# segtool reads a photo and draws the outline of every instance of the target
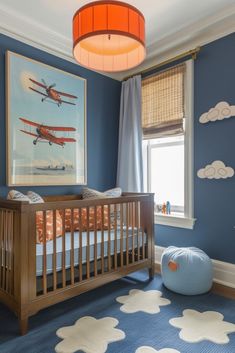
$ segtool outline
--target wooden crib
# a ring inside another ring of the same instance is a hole
[[[81,200],[81,195],[55,196],[44,197],[45,203],[34,204],[18,201],[11,201],[0,199],[0,301],[6,305],[15,312],[19,320],[21,334],[26,334],[28,327],[28,318],[44,308],[67,299],[143,268],[148,268],[150,279],[154,274],[154,207],[153,194],[142,194],[124,193],[121,197],[116,198]],[[87,229],[74,230],[74,211],[86,209],[88,216],[92,210],[95,218],[98,207],[102,209],[102,215],[108,212],[109,222],[104,227],[104,216],[102,216],[102,226],[98,230],[95,222],[94,230],[89,230],[89,217],[87,217]],[[39,211],[43,216],[43,237],[42,244],[36,244],[36,216]],[[53,216],[53,237],[52,241],[46,241],[46,216],[49,209]],[[59,210],[63,225],[61,237],[55,237],[56,231],[56,214]],[[70,232],[66,231],[65,222],[65,213],[70,210],[72,227]]]

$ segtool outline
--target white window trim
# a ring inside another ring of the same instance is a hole
[[[193,229],[196,220],[194,217],[194,182],[193,178],[194,174],[194,131],[194,61],[195,60],[191,59],[186,61],[185,90],[185,113],[186,117],[185,122],[185,194],[185,211],[184,216],[176,215],[177,214],[167,215],[159,214],[155,213],[155,224],[182,228]],[[148,188],[150,184],[148,179]]]
[[[160,214],[155,213],[155,224],[168,226],[175,227],[190,229],[193,229],[196,219],[178,215],[174,214],[170,215]]]

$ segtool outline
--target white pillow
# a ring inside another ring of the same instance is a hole
[[[115,197],[120,197],[122,194],[122,189],[119,187],[115,187],[117,188],[113,188],[108,190],[104,192],[106,196]]]
[[[122,193],[122,192],[121,188],[115,188],[107,190],[108,191],[101,192],[94,189],[88,188],[83,188],[82,193],[82,198],[84,199],[88,199],[105,198],[120,197]]]
[[[105,194],[94,189],[88,188],[87,189],[86,187],[82,189],[82,198],[85,199],[89,199],[102,198],[106,198],[107,196]]]
[[[16,190],[10,190],[7,196],[8,201],[9,200],[20,201],[26,201],[31,202],[28,196]]]
[[[31,203],[44,203],[44,201],[42,197],[38,194],[32,191],[28,191],[27,194],[28,198],[29,198]]]
[[[118,187],[118,188],[109,189],[109,190],[102,192],[100,192],[94,189],[87,188],[83,188],[82,193],[82,198],[85,199],[101,199],[106,198],[119,197],[122,195],[122,191],[121,188]],[[114,205],[111,205],[110,211],[110,218],[112,223],[116,222],[115,221],[115,210]],[[120,225],[120,209],[118,206],[117,211],[117,224]]]
[[[10,190],[7,196],[7,198],[8,200],[27,201],[30,203],[44,203],[44,201],[41,196],[36,193],[32,191],[28,191],[26,195],[16,190]]]

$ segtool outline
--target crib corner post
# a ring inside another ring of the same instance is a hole
[[[152,265],[148,270],[149,274],[149,280],[153,280],[155,272],[155,266]]]
[[[17,304],[17,314],[19,322],[20,332],[22,336],[27,333],[28,326],[29,296],[29,289],[30,285],[29,280],[29,251],[28,253],[30,239],[29,234],[29,214],[30,216],[29,207],[29,203],[25,202],[20,202],[18,216],[16,219],[15,228],[17,231],[17,235],[15,245],[15,263],[14,268],[15,276],[15,296]]]
[[[26,334],[27,334],[28,330],[28,317],[24,317],[24,318],[19,317],[19,323],[20,333],[22,336]]]
[[[154,277],[155,271],[155,242],[154,223],[154,194],[151,192],[148,196],[147,206],[146,204],[147,221],[146,228],[148,236],[148,258],[150,261],[149,274],[149,278],[151,281]]]

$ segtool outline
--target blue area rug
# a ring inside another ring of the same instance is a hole
[[[29,324],[29,332],[26,336],[20,337],[18,331],[18,322],[14,315],[7,308],[0,304],[0,353],[51,353],[55,352],[55,346],[62,340],[56,336],[56,330],[64,326],[71,326],[80,318],[84,316],[92,316],[97,319],[105,317],[112,317],[118,319],[119,323],[117,327],[125,332],[126,338],[120,341],[112,343],[108,346],[107,353],[135,353],[137,349],[142,346],[152,346],[156,351],[166,348],[171,348],[177,350],[181,353],[235,353],[235,333],[228,334],[230,340],[228,344],[216,344],[209,341],[203,341],[199,343],[188,343],[179,338],[179,330],[168,323],[171,318],[182,316],[183,309],[193,309],[201,312],[208,311],[217,311],[224,315],[224,320],[231,323],[235,324],[235,301],[227,299],[210,293],[205,295],[193,297],[178,295],[168,291],[162,284],[161,276],[156,276],[153,281],[149,281],[146,272],[138,272],[129,277],[109,284],[65,302],[46,309],[31,318]],[[142,312],[131,314],[127,314],[119,310],[121,305],[116,300],[117,297],[127,295],[131,289],[140,289],[145,291],[153,289],[159,290],[163,293],[163,297],[170,300],[171,304],[166,306],[162,306],[159,314],[149,314]]]

